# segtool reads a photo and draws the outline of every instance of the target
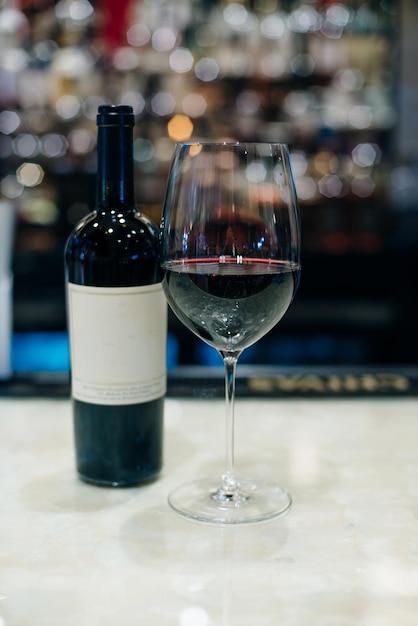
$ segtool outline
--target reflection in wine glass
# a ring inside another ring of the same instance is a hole
[[[291,499],[287,491],[269,483],[234,476],[234,400],[236,363],[243,350],[257,341],[273,328],[286,312],[293,298],[298,285],[300,269],[300,238],[299,215],[287,146],[283,144],[191,143],[176,145],[168,180],[161,227],[161,256],[164,273],[163,285],[170,306],[182,322],[201,339],[219,351],[225,364],[227,420],[226,470],[220,478],[189,483],[174,491],[169,498],[170,505],[184,516],[203,521],[232,524],[265,520],[281,514],[289,508]]]

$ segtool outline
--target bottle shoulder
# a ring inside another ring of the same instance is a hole
[[[154,284],[162,280],[159,258],[159,230],[152,221],[135,211],[123,212],[119,210],[105,212],[96,210],[84,217],[74,228],[67,241],[64,254],[67,279],[74,284],[108,287],[127,287]]]
[[[67,247],[72,246],[76,247],[103,244],[106,242],[110,245],[116,243],[132,246],[141,244],[153,247],[158,244],[158,238],[159,232],[158,228],[149,218],[137,211],[123,211],[116,209],[109,211],[105,211],[95,210],[84,217],[74,228],[68,239]]]

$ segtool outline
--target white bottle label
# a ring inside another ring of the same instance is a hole
[[[84,402],[107,405],[123,405],[147,402],[163,396],[166,391],[166,352],[167,306],[161,283],[140,287],[108,288],[84,286],[68,283],[68,307],[72,388],[73,397]]]

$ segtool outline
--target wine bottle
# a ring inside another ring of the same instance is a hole
[[[77,470],[80,477],[88,482],[102,485],[123,486],[133,485],[155,477],[162,467],[163,421],[164,398],[166,389],[166,355],[167,307],[161,284],[158,242],[159,231],[156,225],[137,210],[134,195],[133,164],[133,136],[134,116],[131,106],[104,105],[99,107],[97,117],[98,132],[97,147],[97,204],[94,210],[77,224],[67,242],[65,252],[68,324],[70,346],[72,403]]]

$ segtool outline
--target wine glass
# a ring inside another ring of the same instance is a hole
[[[280,143],[215,143],[202,142],[176,144],[168,178],[161,225],[161,261],[164,272],[163,287],[169,304],[176,315],[193,333],[220,353],[225,366],[226,408],[226,466],[223,474],[218,477],[194,481],[175,489],[169,496],[170,506],[185,517],[206,522],[233,524],[263,521],[284,513],[291,505],[291,495],[284,489],[265,481],[234,476],[234,400],[236,363],[242,351],[268,333],[283,316],[291,303],[298,285],[300,269],[300,225],[298,208],[287,145]]]

